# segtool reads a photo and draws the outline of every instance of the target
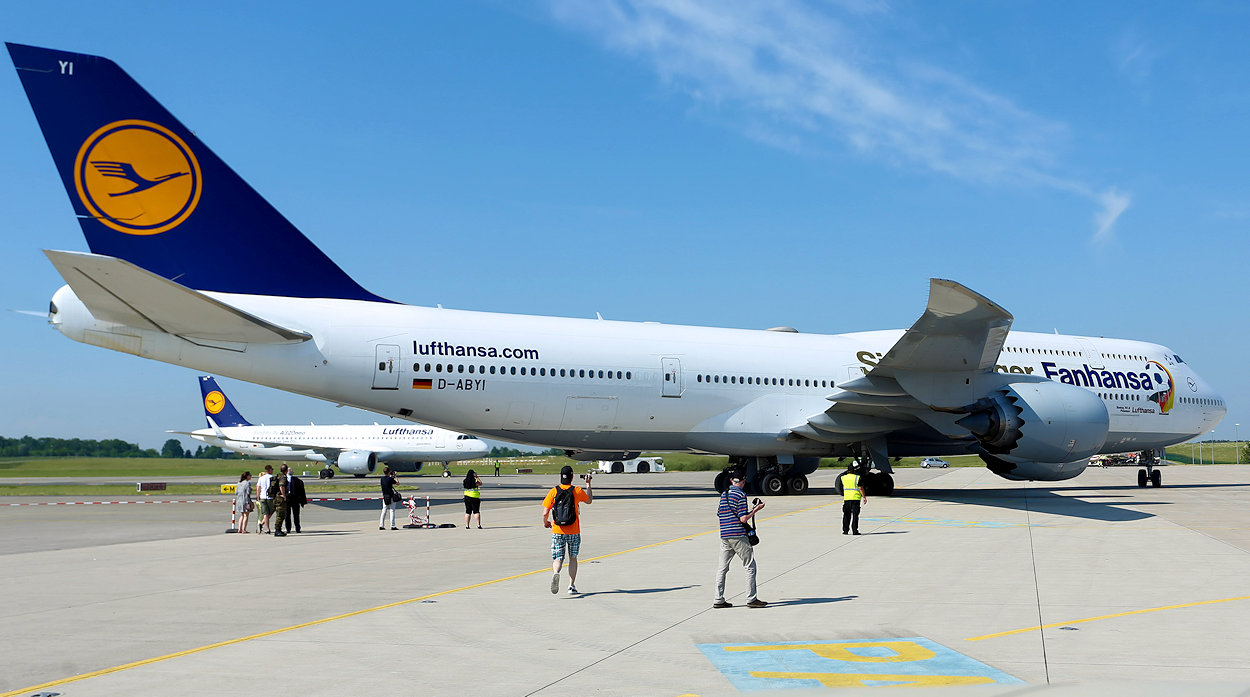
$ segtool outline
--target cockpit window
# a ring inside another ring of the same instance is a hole
[[[1184,363],[1183,359],[1178,355],[1174,355],[1174,359],[1175,359],[1177,363]]]

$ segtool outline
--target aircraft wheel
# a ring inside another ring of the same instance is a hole
[[[1148,478],[1145,470],[1141,469],[1138,473],[1138,486],[1143,488],[1147,486],[1147,482]]]
[[[714,482],[714,487],[718,494],[725,492],[729,485],[728,474],[726,471],[722,471],[716,475]]]
[[[1157,469],[1151,471],[1149,477],[1152,484],[1155,488],[1161,487],[1161,472]]]
[[[788,479],[786,483],[789,494],[798,495],[805,494],[809,488],[809,483],[806,476],[801,474]]]
[[[888,496],[892,494],[894,486],[894,482],[892,476],[888,474],[880,472],[873,472],[862,476],[862,481],[865,492],[869,496]]]
[[[785,482],[781,478],[774,474],[768,474],[762,479],[760,484],[761,490],[764,495],[779,495],[785,493]]]

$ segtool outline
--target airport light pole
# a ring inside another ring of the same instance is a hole
[[[1239,458],[1242,446],[1239,440],[1239,423],[1234,423],[1235,431],[1235,444],[1236,460],[1236,464],[1240,464]]]

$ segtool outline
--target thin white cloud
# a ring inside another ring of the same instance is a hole
[[[1114,226],[1119,217],[1131,205],[1131,196],[1120,192],[1114,188],[1097,195],[1101,208],[1094,217],[1096,229],[1093,240],[1097,244],[1106,244],[1113,238]]]
[[[551,13],[558,22],[600,40],[608,49],[648,62],[665,83],[752,138],[787,150],[823,154],[851,152],[896,166],[919,167],[956,178],[993,184],[1011,183],[1050,187],[1086,195],[1104,207],[1099,219],[1113,208],[1087,184],[1056,174],[1056,154],[1065,148],[1068,138],[1067,125],[1035,114],[945,69],[906,56],[905,48],[864,45],[862,24],[890,14],[885,3],[850,1],[813,5],[794,0],[581,0],[551,0]],[[1109,235],[1121,207],[1095,235]],[[1127,207],[1130,196],[1117,198]]]
[[[1136,86],[1141,87],[1145,86],[1152,73],[1157,54],[1150,44],[1143,38],[1136,27],[1128,27],[1117,36],[1110,48],[1111,59],[1120,73]]]

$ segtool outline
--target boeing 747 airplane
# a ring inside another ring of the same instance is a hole
[[[244,419],[211,375],[199,378],[207,427],[193,432],[170,431],[236,452],[264,459],[313,461],[337,466],[342,473],[362,476],[374,472],[378,463],[386,463],[398,471],[420,472],[423,462],[450,462],[485,457],[489,452],[486,444],[474,436],[420,424],[395,426],[385,425],[254,425]]]
[[[1081,474],[1092,454],[1161,449],[1210,431],[1227,412],[1223,400],[1176,351],[1154,342],[1012,331],[1013,316],[996,303],[954,281],[932,279],[927,309],[910,328],[835,335],[808,335],[788,329],[753,330],[502,314],[404,305],[378,296],[356,283],[119,67],[103,57],[7,44],[92,253],[46,251],[67,284],[54,294],[48,318],[57,330],[76,341],[477,435],[562,449],[580,459],[623,459],[645,450],[728,454],[765,494],[804,492],[821,456],[857,456],[873,464],[875,488],[890,490],[891,457],[977,454],[991,471],[1010,480],[1062,481]],[[1158,470],[1141,470],[1138,484],[1159,483]],[[212,250],[237,250],[220,264]]]

